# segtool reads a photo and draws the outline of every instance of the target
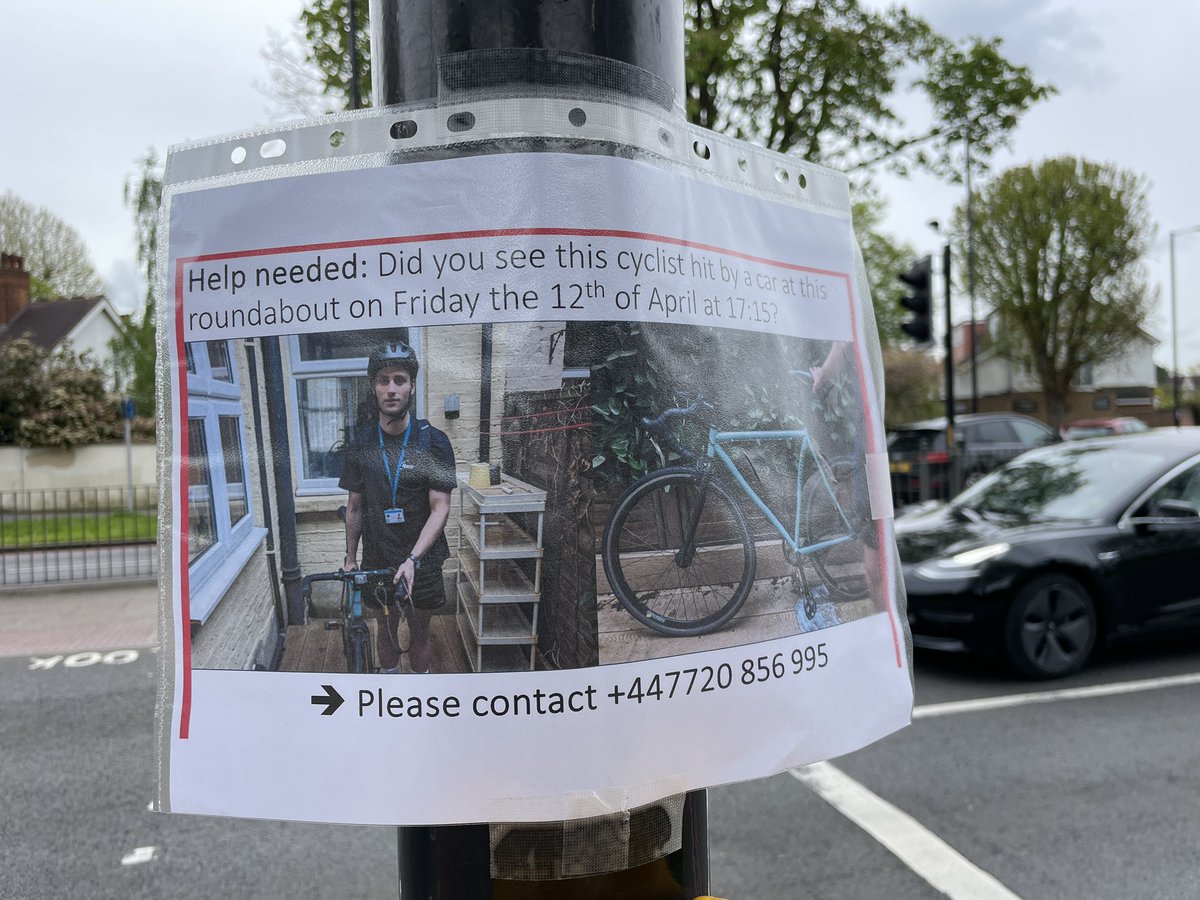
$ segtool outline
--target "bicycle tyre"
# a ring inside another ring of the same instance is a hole
[[[803,506],[802,522],[804,546],[811,546],[847,534],[846,525],[838,511],[839,506],[850,521],[851,530],[855,524],[853,473],[847,463],[832,467],[823,460],[818,460],[825,477],[816,471],[806,479],[801,501]],[[841,544],[801,555],[798,563],[810,562],[834,601],[853,601],[868,597],[868,587],[864,564],[864,544],[852,531],[852,539]]]
[[[698,513],[700,544],[686,566],[680,566],[678,554],[687,517],[695,511],[701,484],[696,470],[685,467],[671,467],[654,472],[631,485],[615,503],[602,539],[602,560],[608,581],[620,603],[637,621],[667,636],[695,636],[713,632],[725,625],[745,603],[753,581],[756,563],[754,538],[740,508],[727,488],[717,480],[709,478],[703,504]]]
[[[358,627],[353,624],[346,626],[346,659],[348,672],[355,674],[361,674],[370,673],[374,667],[371,650],[370,635],[365,623],[356,623]]]

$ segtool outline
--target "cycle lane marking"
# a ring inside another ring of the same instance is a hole
[[[1044,691],[1029,692],[968,700],[955,701],[915,706],[912,717],[914,721],[922,719],[1048,703],[1066,700],[1089,699],[1200,684],[1200,673],[1187,674]]]
[[[911,870],[937,890],[954,900],[1021,900],[1009,890],[993,876],[972,863],[911,816],[867,789],[827,761],[790,770],[790,774],[870,835]]]

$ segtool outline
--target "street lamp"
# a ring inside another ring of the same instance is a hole
[[[1179,354],[1175,258],[1175,237],[1200,231],[1200,225],[1180,229],[1169,231],[1169,256],[1173,357],[1172,361],[1173,379],[1173,420],[1176,427],[1181,426]]]

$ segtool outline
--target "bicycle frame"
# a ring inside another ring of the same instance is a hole
[[[351,632],[360,632],[369,638],[369,632],[363,613],[362,593],[375,579],[390,578],[394,575],[394,569],[357,570],[342,571],[306,576],[302,581],[302,594],[307,605],[311,599],[311,586],[313,582],[324,581],[339,581],[343,587],[339,603],[340,621],[335,627],[341,627],[343,634],[343,649],[346,654],[347,668],[351,666],[349,646],[346,642]]]
[[[820,465],[814,466],[846,530],[844,535],[814,544],[802,545],[800,539],[805,462],[811,456],[815,457],[815,446],[806,430],[777,431],[723,432],[710,427],[706,452],[708,457],[720,461],[742,491],[755,505],[778,532],[790,550],[799,555],[805,555],[853,540],[853,529],[833,490],[825,471]],[[777,441],[801,442],[797,468],[795,521],[790,534],[774,512],[748,482],[725,449],[726,444],[760,442]]]

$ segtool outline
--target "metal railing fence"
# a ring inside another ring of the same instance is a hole
[[[157,485],[0,491],[0,587],[72,582],[150,578],[157,575]]]

